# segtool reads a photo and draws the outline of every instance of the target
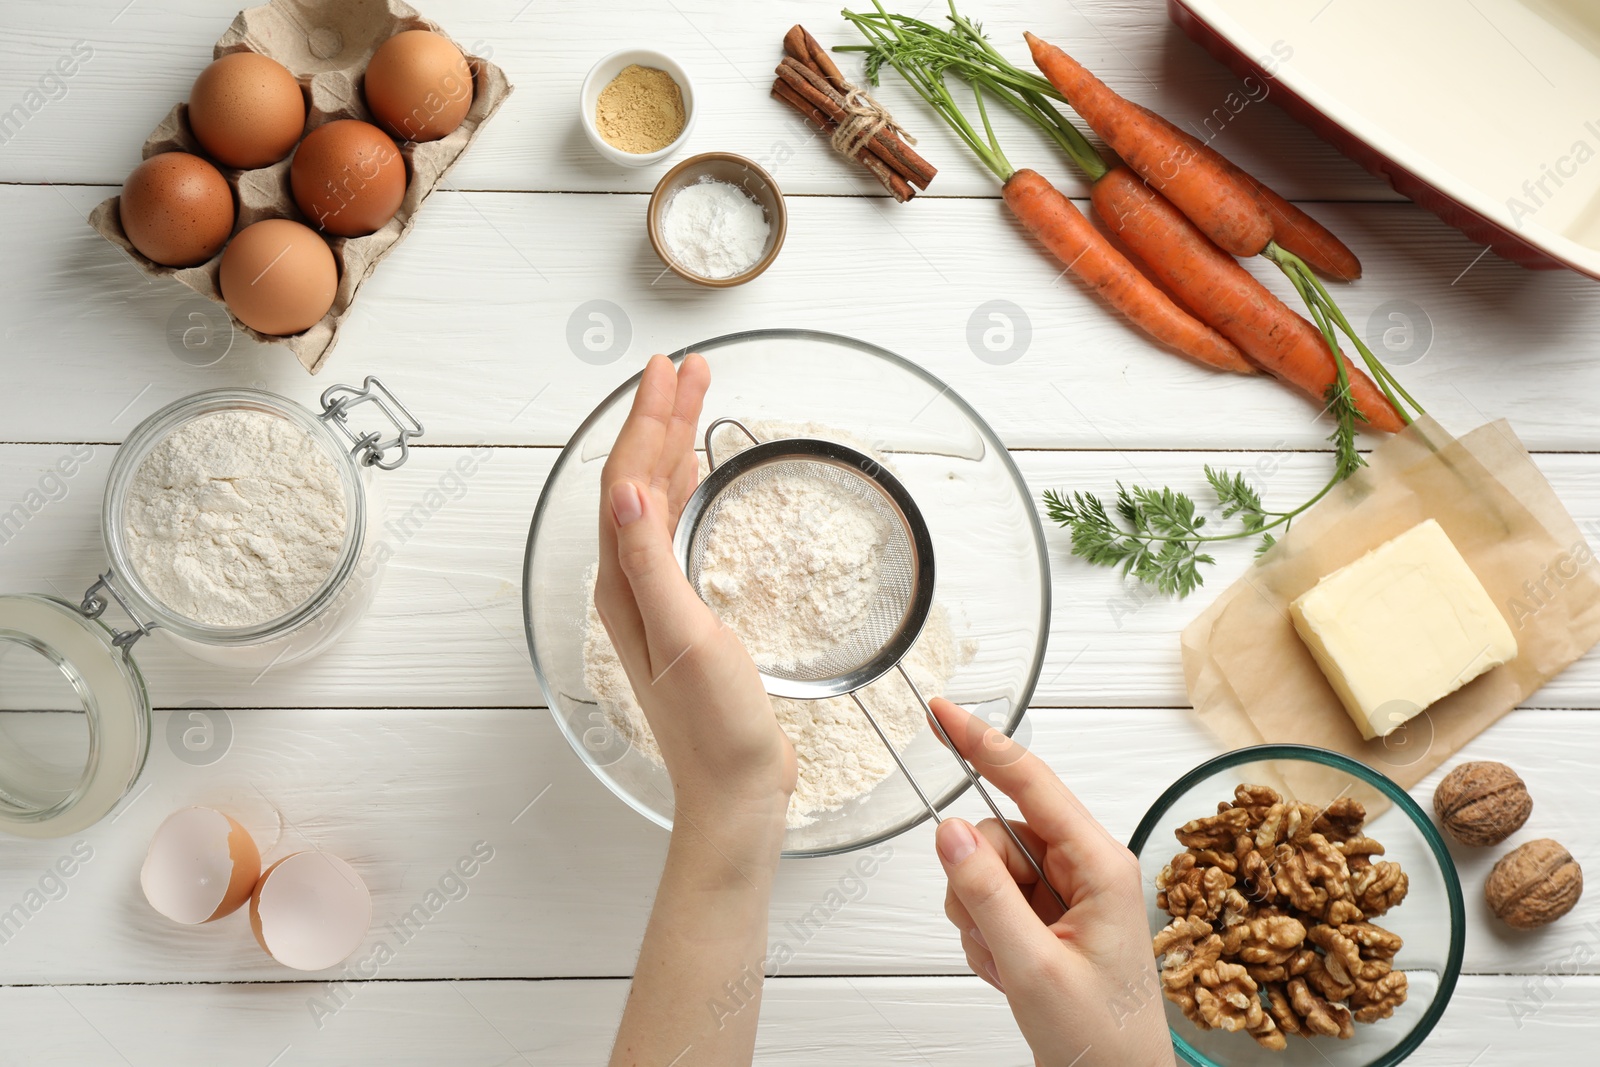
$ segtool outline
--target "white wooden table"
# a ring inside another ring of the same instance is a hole
[[[852,334],[899,351],[948,381],[996,427],[1032,485],[1108,490],[1121,478],[1199,489],[1202,463],[1266,464],[1268,499],[1293,503],[1322,478],[1325,428],[1308,405],[1270,382],[1207,375],[1150,346],[1057,273],[1002,210],[994,182],[895,84],[883,90],[941,170],[932,195],[900,207],[831,155],[767,91],[783,31],[800,20],[828,44],[851,39],[833,3],[430,1],[424,11],[507,70],[517,91],[367,288],[326,370],[313,381],[283,351],[239,340],[221,363],[200,369],[177,358],[166,337],[195,304],[178,285],[148,282],[83,220],[134,166],[142,137],[188,89],[235,10],[227,0],[11,0],[0,8],[0,107],[31,100],[0,150],[5,285],[0,288],[0,507],[24,498],[58,457],[87,442],[91,460],[0,549],[0,589],[78,595],[102,565],[98,505],[115,444],[156,407],[199,389],[252,383],[310,403],[324,386],[377,371],[427,422],[427,441],[386,484],[401,511],[424,499],[466,444],[493,446],[480,470],[401,546],[370,615],[323,659],[253,680],[206,667],[148,642],[138,651],[157,709],[149,766],[116,815],[80,836],[93,857],[0,948],[0,1064],[594,1064],[608,1049],[667,840],[590,776],[545,713],[523,640],[520,597],[523,538],[545,474],[580,419],[651,354],[738,329],[802,325]],[[1431,348],[1403,373],[1412,391],[1453,430],[1508,415],[1580,523],[1600,519],[1600,286],[1566,273],[1529,273],[1498,260],[1365,174],[1267,104],[1252,104],[1228,126],[1221,148],[1344,234],[1366,261],[1366,280],[1338,293],[1356,324],[1392,300],[1431,329]],[[799,923],[851,871],[853,856],[784,863],[773,902],[773,940],[787,940],[795,960],[769,984],[758,1061],[787,1064],[1028,1064],[1001,998],[965,972],[926,827],[895,840],[891,859],[824,922]],[[1119,837],[1172,778],[1218,750],[1185,706],[1176,632],[1247,564],[1247,550],[1224,554],[1204,590],[1181,604],[1147,596],[1070,558],[1061,531],[1050,530],[1056,616],[1030,727],[1032,742]],[[486,841],[494,859],[368,982],[305,981],[263,957],[242,918],[180,930],[141,900],[136,873],[152,829],[174,808],[195,802],[236,812],[275,856],[312,842],[355,863],[373,890],[377,928],[419,903],[454,861]],[[598,160],[576,124],[577,85],[599,55],[632,42],[667,48],[694,73],[702,102],[692,150],[736,150],[766,163],[790,197],[789,240],[775,268],[751,286],[701,292],[661,273],[643,234],[645,196],[662,170],[621,171]],[[1491,857],[1460,852],[1470,918],[1465,972],[1447,1016],[1412,1063],[1479,1066],[1590,1062],[1600,997],[1600,892],[1553,929],[1517,936],[1487,919],[1478,892]],[[1181,121],[1210,113],[1236,81],[1166,23],[1159,0],[973,1],[965,6],[1014,55],[1024,28],[1064,41],[1113,84]],[[1600,846],[1593,755],[1600,746],[1600,658],[1589,656],[1461,754],[1509,760],[1534,787],[1535,818],[1519,838],[1555,836],[1587,862]],[[981,361],[967,342],[968,317],[990,299],[1013,300],[1032,323],[1031,345],[1011,363]],[[609,364],[579,358],[566,341],[569,317],[596,298],[622,309],[632,340]],[[181,761],[165,741],[168,720],[197,706],[232,723],[231,750],[206,767]],[[21,900],[74,841],[0,840],[0,909]],[[1060,159],[1008,122],[1007,152],[1083,192]],[[26,95],[79,40],[94,53],[58,91]]]

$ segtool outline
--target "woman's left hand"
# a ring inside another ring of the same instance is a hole
[[[796,784],[796,754],[775,717],[756,667],[739,638],[699,599],[681,570],[672,549],[673,530],[699,475],[694,443],[710,372],[701,356],[689,355],[678,370],[663,356],[655,356],[643,371],[633,407],[603,471],[596,605],[661,750],[674,787],[674,824],[668,854],[611,1061],[613,1067],[655,1067],[668,1061],[732,1067],[752,1060],[766,947],[770,896],[782,846],[788,800]],[[723,1004],[734,985],[741,991],[737,1006],[708,1013],[705,1006]]]
[[[644,369],[631,412],[603,469],[600,517],[600,562],[595,594],[597,607],[657,741],[673,783],[678,813],[701,824],[726,826],[729,819],[775,819],[779,838],[797,771],[794,749],[778,724],[754,663],[740,640],[693,591],[673,552],[672,538],[684,504],[698,483],[697,428],[711,373],[702,356],[690,354],[677,369],[665,356],[654,356]]]

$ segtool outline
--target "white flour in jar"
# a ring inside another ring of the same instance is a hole
[[[834,646],[862,622],[875,585],[877,563],[890,530],[867,506],[818,478],[777,478],[727,505],[708,544],[711,572],[701,580],[712,606],[745,643],[757,663],[791,665]],[[799,765],[798,784],[789,806],[788,826],[799,827],[814,821],[815,812],[836,810],[897,771],[895,762],[860,709],[847,696],[815,701],[770,698],[774,714],[795,747]],[[585,682],[612,726],[646,757],[661,765],[660,751],[593,602],[594,571],[590,571],[584,648]],[[940,696],[955,670],[958,653],[946,611],[936,602],[919,640],[902,662],[926,697]],[[860,692],[897,750],[903,750],[926,725],[921,706],[900,677],[893,672]],[[798,435],[824,437],[871,451],[839,432],[809,425],[750,424],[761,438]],[[739,450],[732,440],[717,443],[719,457]]]
[[[311,599],[332,572],[344,542],[347,520],[343,485],[333,461],[303,430],[282,418],[256,411],[225,411],[188,421],[155,445],[142,460],[129,485],[123,518],[127,554],[145,587],[171,612],[203,624],[221,627],[249,627],[284,615]]]

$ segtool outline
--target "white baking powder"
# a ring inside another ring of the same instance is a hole
[[[757,663],[790,665],[836,647],[862,621],[876,585],[877,567],[888,532],[886,521],[849,493],[822,479],[790,476],[773,479],[723,506],[708,542],[708,569],[702,569],[702,586],[718,615],[741,637]],[[787,818],[791,828],[809,824],[816,812],[838,809],[896,771],[896,764],[864,715],[848,696],[815,701],[771,698],[772,710],[796,749],[800,773]],[[584,646],[585,680],[613,727],[650,760],[661,764],[660,751],[592,601],[594,574],[591,570]],[[919,640],[902,662],[927,698],[942,694],[956,666],[957,652],[946,612],[936,603]],[[925,726],[922,708],[899,675],[892,673],[860,692],[897,750],[903,750]],[[869,451],[835,430],[751,423],[761,438],[798,435],[827,437]],[[717,441],[719,459],[739,450],[731,438]]]
[[[771,227],[761,206],[733,184],[707,178],[682,188],[668,200],[662,222],[662,233],[672,258],[691,272],[711,279],[721,279],[738,275],[753,266],[765,252]]]
[[[249,627],[285,615],[311,598],[333,570],[344,542],[347,519],[343,486],[334,463],[303,430],[284,419],[257,411],[226,411],[203,416],[179,426],[145,455],[129,486],[123,518],[127,553],[141,581],[162,604],[178,615],[213,627]]]

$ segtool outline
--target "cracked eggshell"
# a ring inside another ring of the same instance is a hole
[[[371,896],[363,880],[347,862],[323,852],[298,852],[276,862],[261,876],[250,899],[250,921],[259,945],[278,962],[296,970],[315,971],[335,966],[353,954],[366,937],[372,918]]]
[[[258,847],[245,829],[230,816],[210,808],[194,807],[179,810],[164,821],[153,836],[139,879],[146,898],[156,911],[179,924],[194,925],[212,921],[235,911],[249,898],[261,872]]]

